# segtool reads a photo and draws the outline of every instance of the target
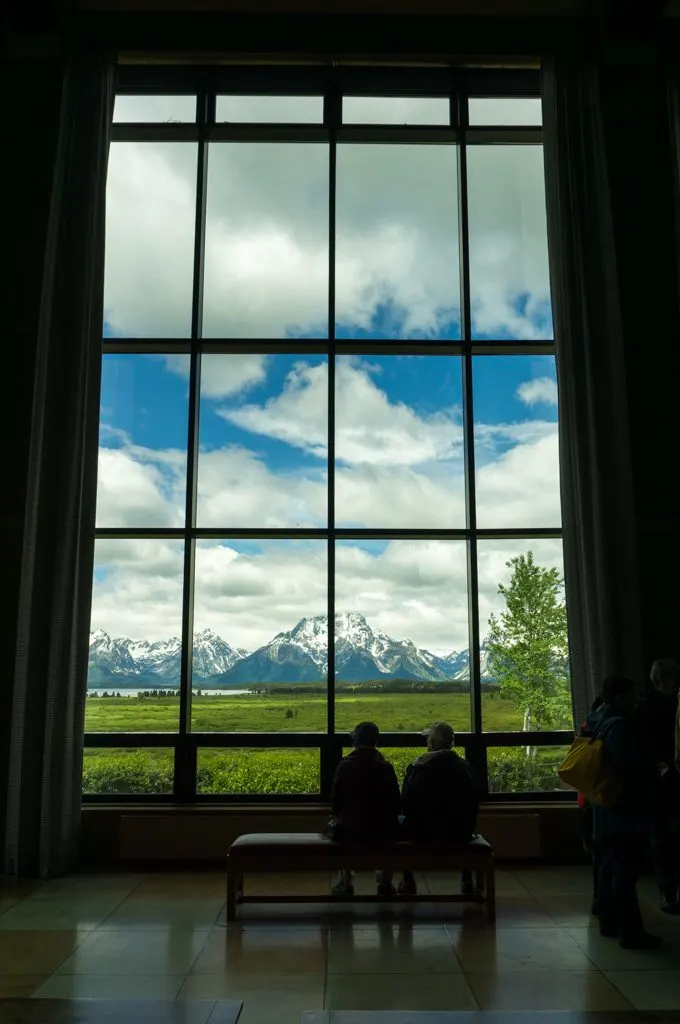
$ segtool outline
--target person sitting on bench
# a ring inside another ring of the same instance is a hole
[[[371,722],[361,722],[354,730],[352,736],[354,748],[338,765],[331,789],[332,819],[331,838],[343,843],[383,843],[398,839],[400,800],[399,784],[393,767],[377,749],[379,734],[378,726]],[[342,870],[331,892],[337,898],[349,898],[354,894],[352,870]],[[395,895],[396,891],[389,880],[380,876],[378,880],[378,894],[383,895]]]
[[[402,825],[404,838],[439,845],[456,845],[469,842],[474,835],[478,810],[478,797],[474,780],[467,764],[453,749],[454,731],[451,725],[445,722],[438,722],[428,731],[427,751],[407,768],[402,791]],[[413,873],[406,871],[399,885],[399,893],[416,894],[416,885]],[[469,895],[473,890],[472,873],[466,870],[462,875],[461,891]]]

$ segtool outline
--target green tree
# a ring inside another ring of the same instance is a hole
[[[506,564],[512,571],[509,585],[499,584],[497,592],[505,598],[506,606],[499,616],[491,615],[489,621],[488,647],[490,672],[498,683],[501,695],[512,700],[524,718],[523,729],[569,727],[571,723],[571,699],[569,678],[567,620],[563,589],[564,582],[558,570],[536,565],[533,552],[511,558]]]

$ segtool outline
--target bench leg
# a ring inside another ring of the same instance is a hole
[[[237,903],[237,897],[242,889],[242,877],[240,872],[234,867],[229,867],[227,873],[227,894],[226,915],[227,921],[232,921],[236,920]]]
[[[485,898],[487,915],[487,919],[491,923],[495,922],[496,918],[496,905],[495,882],[495,867],[492,863],[486,870]]]

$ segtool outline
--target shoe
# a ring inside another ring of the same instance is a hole
[[[660,908],[663,913],[670,915],[680,915],[680,902],[669,903],[664,900],[662,900]]]
[[[397,891],[399,895],[417,895],[417,886],[415,880],[401,880],[398,884]]]
[[[382,882],[377,885],[377,894],[381,896],[397,896],[397,891],[392,883]]]
[[[657,950],[663,946],[663,939],[659,936],[652,935],[644,931],[632,936],[625,936],[620,938],[619,943],[620,947],[624,949],[635,950]]]
[[[461,883],[460,891],[462,895],[469,896],[475,894],[475,886],[472,880],[465,879]]]
[[[618,927],[600,919],[599,924],[599,933],[601,937],[608,938],[618,938],[619,936]]]
[[[593,899],[592,904],[591,902],[590,912],[592,916],[599,917],[600,913],[600,908],[598,899]]]
[[[348,899],[354,896],[354,888],[352,884],[347,885],[342,882],[338,882],[332,887],[331,894],[334,899]]]
[[[680,904],[678,901],[678,891],[677,886],[669,886],[661,890],[661,911],[667,914],[674,915],[680,914]]]

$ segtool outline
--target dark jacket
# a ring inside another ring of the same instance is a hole
[[[641,734],[649,747],[649,756],[657,763],[664,763],[669,766],[673,766],[675,762],[675,734],[678,699],[675,694],[665,694],[651,688],[645,695],[639,705],[636,716]]]
[[[402,803],[405,830],[411,837],[434,842],[465,842],[474,834],[478,807],[478,798],[475,784],[469,768],[465,761],[452,750],[439,750],[424,754],[408,767],[403,784]]]
[[[340,762],[336,770],[331,792],[332,813],[339,821],[338,837],[356,839],[383,839],[397,834],[400,800],[399,786],[394,768],[377,749],[370,747],[361,747],[355,749]]]
[[[587,720],[589,734],[603,741],[605,756],[610,769],[621,786],[621,796],[612,808],[593,807],[593,839],[597,841],[640,835],[649,829],[652,809],[655,780],[654,766],[640,737],[637,718],[630,714],[623,714],[611,705],[604,703],[595,711],[590,713]]]

